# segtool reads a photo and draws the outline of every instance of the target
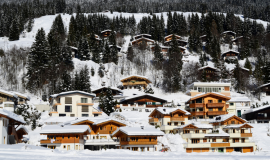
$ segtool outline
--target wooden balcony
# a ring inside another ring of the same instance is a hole
[[[229,108],[229,104],[226,104],[226,109]]]
[[[62,104],[60,103],[55,103],[54,102],[53,107],[60,105]]]
[[[120,142],[121,145],[157,145],[157,141],[153,141],[149,142],[148,140],[148,142],[140,141],[131,141],[127,142],[129,141],[123,141],[125,142]]]
[[[149,118],[149,123],[153,123],[158,122],[158,118],[151,118],[150,120]]]
[[[147,105],[145,106],[150,108],[151,106],[152,108],[159,107],[163,107],[163,105]]]
[[[225,103],[209,103],[208,102],[207,107],[211,108],[213,107],[217,108],[216,107],[220,108],[224,107]]]
[[[205,112],[203,111],[199,111],[195,112],[190,112],[192,116],[193,115],[194,116],[205,115]]]
[[[207,114],[210,115],[223,115],[227,113],[226,111],[208,111]]]
[[[51,141],[54,139],[51,139],[47,140],[40,140],[40,143],[43,144],[53,144],[62,143],[62,140],[58,139],[55,139],[55,141]]]
[[[77,106],[84,106],[82,105],[87,106],[93,106],[93,103],[77,103]]]
[[[171,121],[185,121],[185,118],[183,117],[171,117]]]
[[[136,85],[149,85],[144,81],[140,81],[136,82],[137,81],[133,82],[123,82],[123,86]]]
[[[194,108],[203,107],[203,103],[194,103],[189,105],[190,108]]]
[[[241,137],[252,137],[252,133],[241,133]]]
[[[230,143],[211,143],[211,147],[230,147]]]
[[[116,105],[115,108],[120,108],[120,105]]]

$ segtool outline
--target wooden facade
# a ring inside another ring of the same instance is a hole
[[[143,38],[135,39],[135,40],[131,42],[133,46],[138,46],[144,43],[146,46],[156,43],[155,42],[154,40],[142,37]]]
[[[152,36],[148,34],[142,34],[134,36],[135,41],[137,39],[144,38],[151,39]]]
[[[226,101],[230,100],[230,97],[224,96],[226,95],[222,96],[221,94],[217,94],[213,93],[209,92],[211,93],[207,93],[200,96],[195,96],[195,97],[190,99],[187,103],[189,104],[189,109],[191,114],[191,118],[213,118],[214,116],[228,114],[227,112],[227,108],[230,106],[226,104]]]
[[[163,103],[164,105],[167,101],[163,99],[158,98],[153,96],[147,95],[143,95],[141,96],[134,96],[134,98],[126,99],[125,99],[120,102],[123,106],[134,105],[134,104],[138,104],[138,107],[141,106],[145,105],[147,108],[152,108],[163,107]]]
[[[111,30],[105,30],[101,32],[101,36],[104,38],[109,37],[111,33]]]
[[[217,79],[217,75],[216,77],[218,70],[215,68],[214,68],[207,66],[208,67],[203,67],[199,69],[198,68],[199,73],[198,75],[201,80],[203,74],[205,74],[205,76],[208,82],[209,81],[215,81]]]
[[[122,83],[125,89],[132,88],[137,88],[142,87],[143,89],[146,88],[149,83],[151,83],[151,81],[144,77],[136,76],[131,76],[126,78],[125,78],[121,80]]]
[[[18,98],[14,97],[14,95],[8,94],[4,92],[1,92],[0,90],[0,104],[2,104],[4,102],[12,102],[17,103],[17,99]]]
[[[224,58],[225,59],[233,57],[234,59],[234,57],[238,57],[239,56],[239,52],[233,51],[229,51],[222,53],[221,58]]]
[[[259,108],[251,112],[245,114],[245,119],[249,121],[252,120],[256,120],[258,124],[259,123],[264,123],[266,121],[268,124],[270,120],[270,107],[264,107],[261,109]]]
[[[270,83],[268,84],[264,84],[263,86],[256,88],[259,90],[261,91],[259,92],[264,92],[266,96],[270,96]]]
[[[164,39],[165,42],[171,41],[173,36],[173,34],[166,36]],[[177,35],[174,35],[176,39],[181,39],[181,37]]]
[[[109,87],[103,87],[96,90],[94,90],[91,92],[96,94],[96,97],[100,97],[99,96],[101,92],[106,93],[106,92],[108,88]],[[122,92],[118,90],[111,88],[110,88],[112,92],[112,94],[113,96],[121,94]]]
[[[23,138],[23,135],[28,135],[28,133],[24,128],[20,128],[20,129],[16,131],[18,138],[18,142],[21,143]]]

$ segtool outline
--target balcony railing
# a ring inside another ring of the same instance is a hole
[[[194,108],[203,107],[205,105],[202,103],[194,103],[189,105],[190,108]]]
[[[194,112],[191,112],[191,115],[195,116],[200,115],[205,115],[205,112],[203,111],[198,111]]]
[[[50,139],[48,140],[41,140],[40,143],[43,144],[50,144],[55,143],[53,144],[62,143],[62,140],[58,139]]]
[[[93,106],[93,103],[84,102],[78,101],[77,102],[77,106],[83,106],[83,105],[88,106],[91,105],[89,106]]]
[[[226,114],[226,111],[208,111],[207,114],[210,115],[222,115]]]
[[[154,142],[150,141],[152,142],[147,141],[149,142],[139,141],[128,141],[130,142],[126,141],[122,142],[124,141],[120,142],[121,145],[156,145],[157,143],[157,141],[152,141]]]
[[[209,103],[208,102],[207,107],[222,107],[220,108],[224,107],[225,103]]]
[[[171,121],[185,121],[185,118],[183,117],[171,117]]]
[[[149,118],[149,123],[151,123],[158,122],[158,118],[151,118],[150,120]]]
[[[53,106],[57,106],[62,104],[61,103],[54,103]]]
[[[241,133],[241,137],[252,137],[252,133]]]
[[[230,147],[230,143],[211,143],[211,147]]]

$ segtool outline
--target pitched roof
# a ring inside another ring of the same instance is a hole
[[[16,94],[11,92],[0,89],[0,94],[3,94],[8,96],[13,97],[17,99],[18,97]]]
[[[101,33],[108,32],[106,31],[111,32],[111,30],[110,30],[105,30],[101,31]]]
[[[199,94],[198,94],[192,97],[187,101],[186,102],[186,103],[190,101],[190,100],[194,100],[199,98],[212,95],[215,96],[221,97],[226,99],[229,100],[232,98],[230,97],[229,97],[217,92],[210,92],[206,93],[204,92]]]
[[[29,133],[29,132],[25,126],[21,125],[15,129],[17,130],[15,131],[20,131],[18,130],[22,129],[26,132]]]
[[[247,121],[243,119],[234,115],[235,114],[228,114],[224,115],[221,115],[217,116],[212,120],[208,123],[216,123],[223,122],[233,117],[236,117],[234,118],[244,121],[245,122]]]
[[[18,97],[23,98],[29,100],[30,100],[30,97],[24,94],[18,92],[12,91],[10,92],[13,93],[17,95]]]
[[[130,76],[123,78],[119,81],[123,82],[125,80],[129,79],[133,77],[136,77],[144,79],[148,81],[148,83],[153,83],[147,78],[149,77],[138,75],[130,75]]]
[[[254,128],[249,124],[245,123],[243,124],[239,124],[231,125],[227,125],[225,128],[224,126],[225,129],[230,128]]]
[[[106,89],[110,88],[111,90],[115,90],[119,92],[123,93],[121,90],[115,87],[105,86],[100,87],[95,89],[92,89],[92,93],[93,92],[106,88]]]
[[[217,68],[209,66],[204,66],[200,68],[197,70],[201,70],[206,68],[210,68],[215,70],[219,70]]]
[[[170,37],[174,35],[172,34],[169,35],[164,37],[165,40],[167,37]],[[175,36],[175,37],[179,37],[180,38],[182,36],[176,35]]]
[[[124,126],[126,125],[120,121],[113,119],[109,118],[91,117],[80,117],[82,118],[77,118],[74,120],[68,121],[63,124],[67,125],[71,125],[86,121],[88,121],[92,123],[94,125],[99,125],[103,123],[110,122],[110,121],[113,122],[119,123]]]
[[[141,37],[141,38],[136,39],[131,42],[132,43],[138,41],[142,39],[144,39],[148,41],[150,41],[154,43],[155,41],[151,39],[145,37]]]
[[[152,94],[141,94],[143,95],[139,95],[131,96],[121,100],[121,102],[122,102],[133,99],[145,96],[147,96],[161,100],[164,102],[167,102],[167,100],[156,96]]]
[[[270,85],[270,83],[265,83],[267,84],[264,84],[256,88],[258,89],[262,87]]]
[[[12,112],[8,111],[4,109],[0,109],[0,118],[2,114],[3,117],[4,116],[8,117],[8,118],[23,124],[27,123],[23,120],[23,119],[19,117],[20,116]]]
[[[267,106],[264,106],[256,108],[252,108],[248,110],[245,111],[244,114],[248,114],[249,113],[258,111],[263,110],[269,108],[270,108],[270,105],[265,105]]]
[[[222,56],[227,53],[229,52],[233,52],[237,54],[239,54],[239,52],[237,51],[231,50],[227,50],[229,51],[226,51],[222,53],[221,52],[221,56]]]
[[[41,134],[58,133],[83,133],[87,131],[90,133],[91,131],[88,125],[48,125],[43,128],[42,129],[40,132]]]
[[[231,97],[231,99],[227,102],[251,102],[251,100],[247,97]]]
[[[62,92],[58,94],[54,94],[49,96],[55,98],[56,98],[56,97],[65,95],[74,94],[83,94],[83,95],[95,97],[96,95],[93,93],[83,92],[85,91],[74,90],[76,91],[72,91]]]
[[[173,129],[181,129],[186,127],[190,125],[191,125],[199,129],[211,129],[214,127],[212,125],[206,124],[192,124],[194,123],[190,124],[182,125]]]
[[[236,35],[236,33],[232,31],[226,31],[220,34],[232,33]]]
[[[147,135],[151,136],[149,135],[163,136],[164,134],[163,132],[157,129],[154,128],[156,127],[142,127],[145,129],[143,129],[140,127],[121,127],[117,129],[112,135],[114,136],[117,134],[115,133],[121,132],[127,135],[131,135],[135,136],[135,135],[139,136],[142,135],[147,136]]]
[[[149,34],[140,34],[133,37],[135,38],[141,36],[150,36],[151,38],[151,35]]]
[[[179,110],[180,111],[185,113],[185,115],[189,115],[191,114],[187,111],[183,109],[179,108],[164,107],[159,107],[154,110],[156,110],[162,114],[167,115],[171,114],[171,113]]]

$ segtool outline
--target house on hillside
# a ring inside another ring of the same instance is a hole
[[[142,44],[146,44],[144,45],[149,46],[154,45],[155,41],[151,39],[143,37],[136,39],[131,42],[132,46],[138,46]]]
[[[270,83],[266,83],[268,84],[264,84],[256,88],[257,92],[259,92],[260,96],[264,97],[269,96],[270,96]]]
[[[226,96],[231,96],[230,93],[231,83],[227,83],[211,82],[195,82],[193,83],[187,87],[187,91],[186,94],[192,97],[198,94],[205,93],[213,92],[217,92]]]
[[[139,151],[143,152],[148,151],[152,152],[157,151],[157,146],[158,142],[157,137],[163,136],[164,134],[163,132],[153,127],[146,127],[143,126],[139,127],[121,127],[115,131],[112,135],[113,137],[117,137],[120,141],[120,144],[119,149],[125,149],[135,151]]]
[[[201,36],[200,37],[200,38],[202,42],[206,42],[207,38],[207,35],[203,35]]]
[[[184,47],[189,43],[185,40],[181,39],[177,39],[178,46]],[[172,40],[168,40],[170,41],[165,41],[164,44],[165,46],[169,46],[172,45]]]
[[[66,125],[79,125],[86,125],[90,128],[91,132],[85,135],[84,136],[85,141],[84,142],[84,149],[95,150],[100,150],[105,147],[108,149],[116,149],[119,144],[119,140],[112,137],[112,133],[118,129],[119,127],[123,127],[127,125],[117,120],[115,120],[108,118],[91,117],[89,118],[79,118],[75,120],[69,122],[63,123]]]
[[[84,150],[84,135],[91,133],[91,131],[88,125],[49,125],[44,127],[43,127],[40,132],[42,139],[41,137],[40,144],[43,148],[44,147],[52,149],[65,150]]]
[[[18,105],[27,104],[27,101],[30,101],[30,97],[24,94],[22,94],[18,92],[10,91],[12,93],[17,95],[18,97]]]
[[[223,60],[230,59],[238,59],[238,57],[240,53],[236,51],[230,50],[229,51],[223,52],[221,55],[221,59],[225,59]]]
[[[17,126],[25,124],[25,121],[22,119],[16,114],[14,114],[14,113],[4,109],[0,109],[0,144],[15,144],[21,142],[20,135],[19,131],[16,131],[15,125],[16,126]]]
[[[193,119],[211,119],[216,116],[220,115],[224,115],[228,114],[227,108],[228,110],[229,106],[226,102],[231,99],[231,98],[222,94],[218,92],[210,92],[208,93],[204,93],[198,94],[190,98],[186,103],[186,110],[190,112],[191,114],[190,118]]]
[[[119,89],[114,87],[110,87],[110,88],[112,91],[113,99],[119,102],[123,99],[127,97],[128,96],[123,96],[123,91]],[[101,93],[101,92],[106,93],[106,92],[109,87],[104,86],[96,89],[93,89],[92,92],[96,94],[96,97],[94,99],[94,103],[98,103],[99,101],[99,97]]]
[[[135,41],[136,40],[142,38],[152,39],[151,38],[153,37],[149,34],[141,34],[134,36]]]
[[[270,106],[268,105],[266,106],[264,106],[256,108],[252,108],[244,112],[242,116],[244,118],[251,123],[270,123]]]
[[[24,99],[19,99],[18,95],[12,92],[8,91],[7,91],[0,89],[0,109],[4,109],[9,111],[14,112],[14,108],[15,110],[17,103],[18,105],[18,100],[23,100],[24,102]],[[26,102],[26,99],[25,100]]]
[[[229,114],[234,114],[239,117],[242,117],[242,115],[245,111],[250,109],[251,105],[250,104],[251,100],[247,97],[232,97],[228,102],[229,104],[229,108],[232,110],[228,110]]]
[[[222,33],[221,34],[221,39],[225,40],[226,39],[230,40],[229,41],[233,40],[236,36],[236,33],[232,31],[226,31]]]
[[[125,110],[135,111],[146,112],[150,112],[154,110],[154,109],[158,107],[163,107],[166,103],[167,105],[167,100],[156,96],[151,94],[143,94],[141,95],[136,95],[123,99],[120,101],[120,105],[118,105],[115,107],[116,111]]]
[[[169,53],[170,46],[160,46],[161,50],[161,52],[165,58],[166,57],[168,56],[168,51]],[[179,46],[180,50],[181,53],[184,54],[185,54],[185,52],[186,48]],[[154,54],[155,46],[152,46],[151,49]]]
[[[21,143],[24,141],[25,140],[23,140],[25,135],[28,135],[28,131],[29,132],[26,128],[25,126],[21,125],[19,126],[17,126],[16,131],[18,138],[18,142]]]
[[[240,49],[242,44],[243,44],[244,38],[243,36],[238,36],[240,37],[236,37],[235,39],[232,39],[233,44],[238,46]]]
[[[51,108],[50,115],[50,116],[57,117],[94,117],[98,116],[102,114],[102,112],[93,107],[93,98],[97,96],[93,93],[89,93],[81,91],[67,91],[69,92],[64,92],[57,94],[51,95],[49,98]]]
[[[240,152],[244,153],[256,151],[256,146],[254,142],[251,142],[249,137],[253,137],[252,136],[251,128],[254,128],[250,125],[246,123],[248,122],[234,115],[229,114],[227,115],[223,115],[215,117],[209,124],[195,124],[195,123],[177,127],[174,129],[174,133],[180,135],[188,143],[184,143],[184,148],[187,153],[198,152],[222,152],[220,153],[229,152]]]
[[[164,42],[168,42],[172,40],[173,34],[171,34],[169,35],[164,37]],[[174,35],[176,39],[180,39],[182,38],[178,35]]]
[[[119,46],[115,46],[117,47],[117,51],[120,52],[121,51],[121,47]],[[114,45],[109,45],[110,50],[113,46]]]
[[[144,89],[151,83],[152,83],[147,77],[138,75],[132,75],[127,77],[126,77],[122,79],[121,80],[122,84],[124,89],[140,89],[138,88]]]
[[[190,113],[183,109],[178,108],[164,107],[158,107],[149,115],[150,119],[149,120],[149,124],[155,126],[159,126],[160,130],[167,134],[169,133],[173,133],[173,129],[176,127],[184,125],[188,123],[188,117],[190,114]]]
[[[249,78],[250,74],[250,73],[249,69],[242,67],[240,67],[241,78],[242,77]],[[231,76],[233,76],[235,71],[235,68],[233,68],[230,72]]]
[[[101,31],[101,38],[106,38],[110,36],[112,31],[113,30],[103,30],[105,31]],[[114,32],[115,32],[115,31],[114,30]]]
[[[203,74],[205,74],[205,78],[209,81],[213,81],[217,80],[217,76],[216,76],[219,71],[217,68],[208,66],[203,66],[205,67],[202,67],[198,69],[199,73],[199,77],[202,78],[203,76]]]

